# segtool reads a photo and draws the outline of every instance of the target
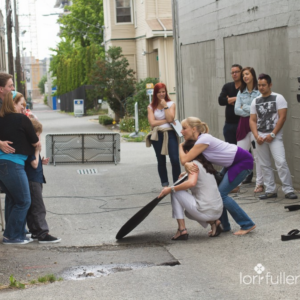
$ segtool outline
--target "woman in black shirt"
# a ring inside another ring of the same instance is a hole
[[[12,142],[12,146],[16,153],[8,154],[0,150],[0,185],[2,190],[6,193],[5,204],[5,211],[6,227],[3,236],[3,244],[7,245],[16,244],[27,244],[32,240],[25,238],[24,230],[26,223],[26,215],[31,202],[28,180],[24,169],[25,161],[28,155],[34,154],[35,148],[40,143],[29,118],[22,114],[16,112],[16,107],[13,101],[13,92],[7,94],[4,99],[0,113],[0,140],[4,141],[8,140]]]

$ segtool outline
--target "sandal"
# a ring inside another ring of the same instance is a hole
[[[178,228],[178,232],[180,232],[180,234],[176,239],[174,235],[171,240],[187,240],[189,235],[190,234],[185,233],[187,234],[183,234],[181,233],[188,230],[185,228],[181,230],[179,229]]]
[[[295,211],[300,209],[300,205],[291,205],[287,206],[284,206],[284,208],[289,210],[290,211]]]
[[[260,193],[264,192],[264,185],[258,184],[257,184],[254,190],[254,193]]]
[[[221,223],[221,221],[217,226],[217,221],[212,222],[214,223],[210,223],[211,225],[211,229],[212,229],[210,233],[209,232],[209,237],[216,237],[220,235],[220,234],[223,230]],[[213,226],[215,226],[215,231],[213,227]]]
[[[300,231],[296,229],[293,230],[290,231],[290,233],[289,231],[287,235],[281,235],[281,239],[282,241],[286,241],[294,239],[299,239],[300,237],[299,232],[300,234]]]

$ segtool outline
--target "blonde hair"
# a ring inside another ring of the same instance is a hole
[[[199,118],[193,117],[188,117],[182,121],[182,123],[186,123],[191,127],[193,128],[196,127],[196,129],[199,134],[203,133],[207,133],[209,132],[209,128],[207,124],[204,122],[202,122]]]
[[[42,133],[43,129],[43,127],[41,123],[36,119],[34,118],[29,119],[31,120],[33,126],[36,133]]]

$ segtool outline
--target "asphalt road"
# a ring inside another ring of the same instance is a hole
[[[161,189],[157,171],[155,154],[152,148],[146,148],[144,143],[133,143],[121,142],[121,161],[116,167],[113,163],[95,164],[65,164],[45,166],[44,171],[47,182],[44,186],[44,198],[47,210],[47,219],[52,235],[62,237],[62,243],[44,246],[35,242],[22,246],[5,246],[0,243],[0,284],[8,284],[11,273],[18,280],[26,282],[46,274],[53,274],[64,277],[63,281],[45,285],[28,286],[25,290],[0,290],[0,299],[213,299],[299,299],[300,271],[298,260],[300,248],[300,240],[282,242],[280,236],[295,228],[300,228],[299,216],[300,211],[288,212],[282,207],[287,204],[297,202],[284,199],[280,187],[278,198],[274,201],[260,201],[252,195],[254,184],[243,186],[240,194],[234,196],[236,200],[256,223],[257,229],[245,236],[234,236],[231,231],[213,239],[207,236],[207,231],[188,219],[186,223],[190,236],[188,241],[176,242],[170,240],[177,228],[176,221],[171,218],[170,198],[166,197],[140,225],[121,241],[115,240],[115,235],[123,224],[143,206],[156,197]],[[44,126],[44,137],[47,133],[88,132],[108,132],[106,128],[94,122],[90,121],[91,117],[78,118],[52,111],[42,104],[35,104],[34,111]],[[79,175],[77,169],[97,169],[97,175]],[[237,224],[231,221],[233,232],[239,229]],[[1,194],[2,208],[4,203]]]

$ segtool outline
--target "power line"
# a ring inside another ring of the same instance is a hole
[[[71,14],[67,14],[66,16],[67,16],[74,19],[78,20],[78,21],[87,25],[92,26],[98,29],[100,29],[100,33],[101,32],[104,26],[100,26],[100,27],[96,25],[83,21],[75,17],[71,16]],[[48,14],[44,14],[43,16],[48,16],[57,15],[61,16],[63,14],[59,13],[52,13]]]

